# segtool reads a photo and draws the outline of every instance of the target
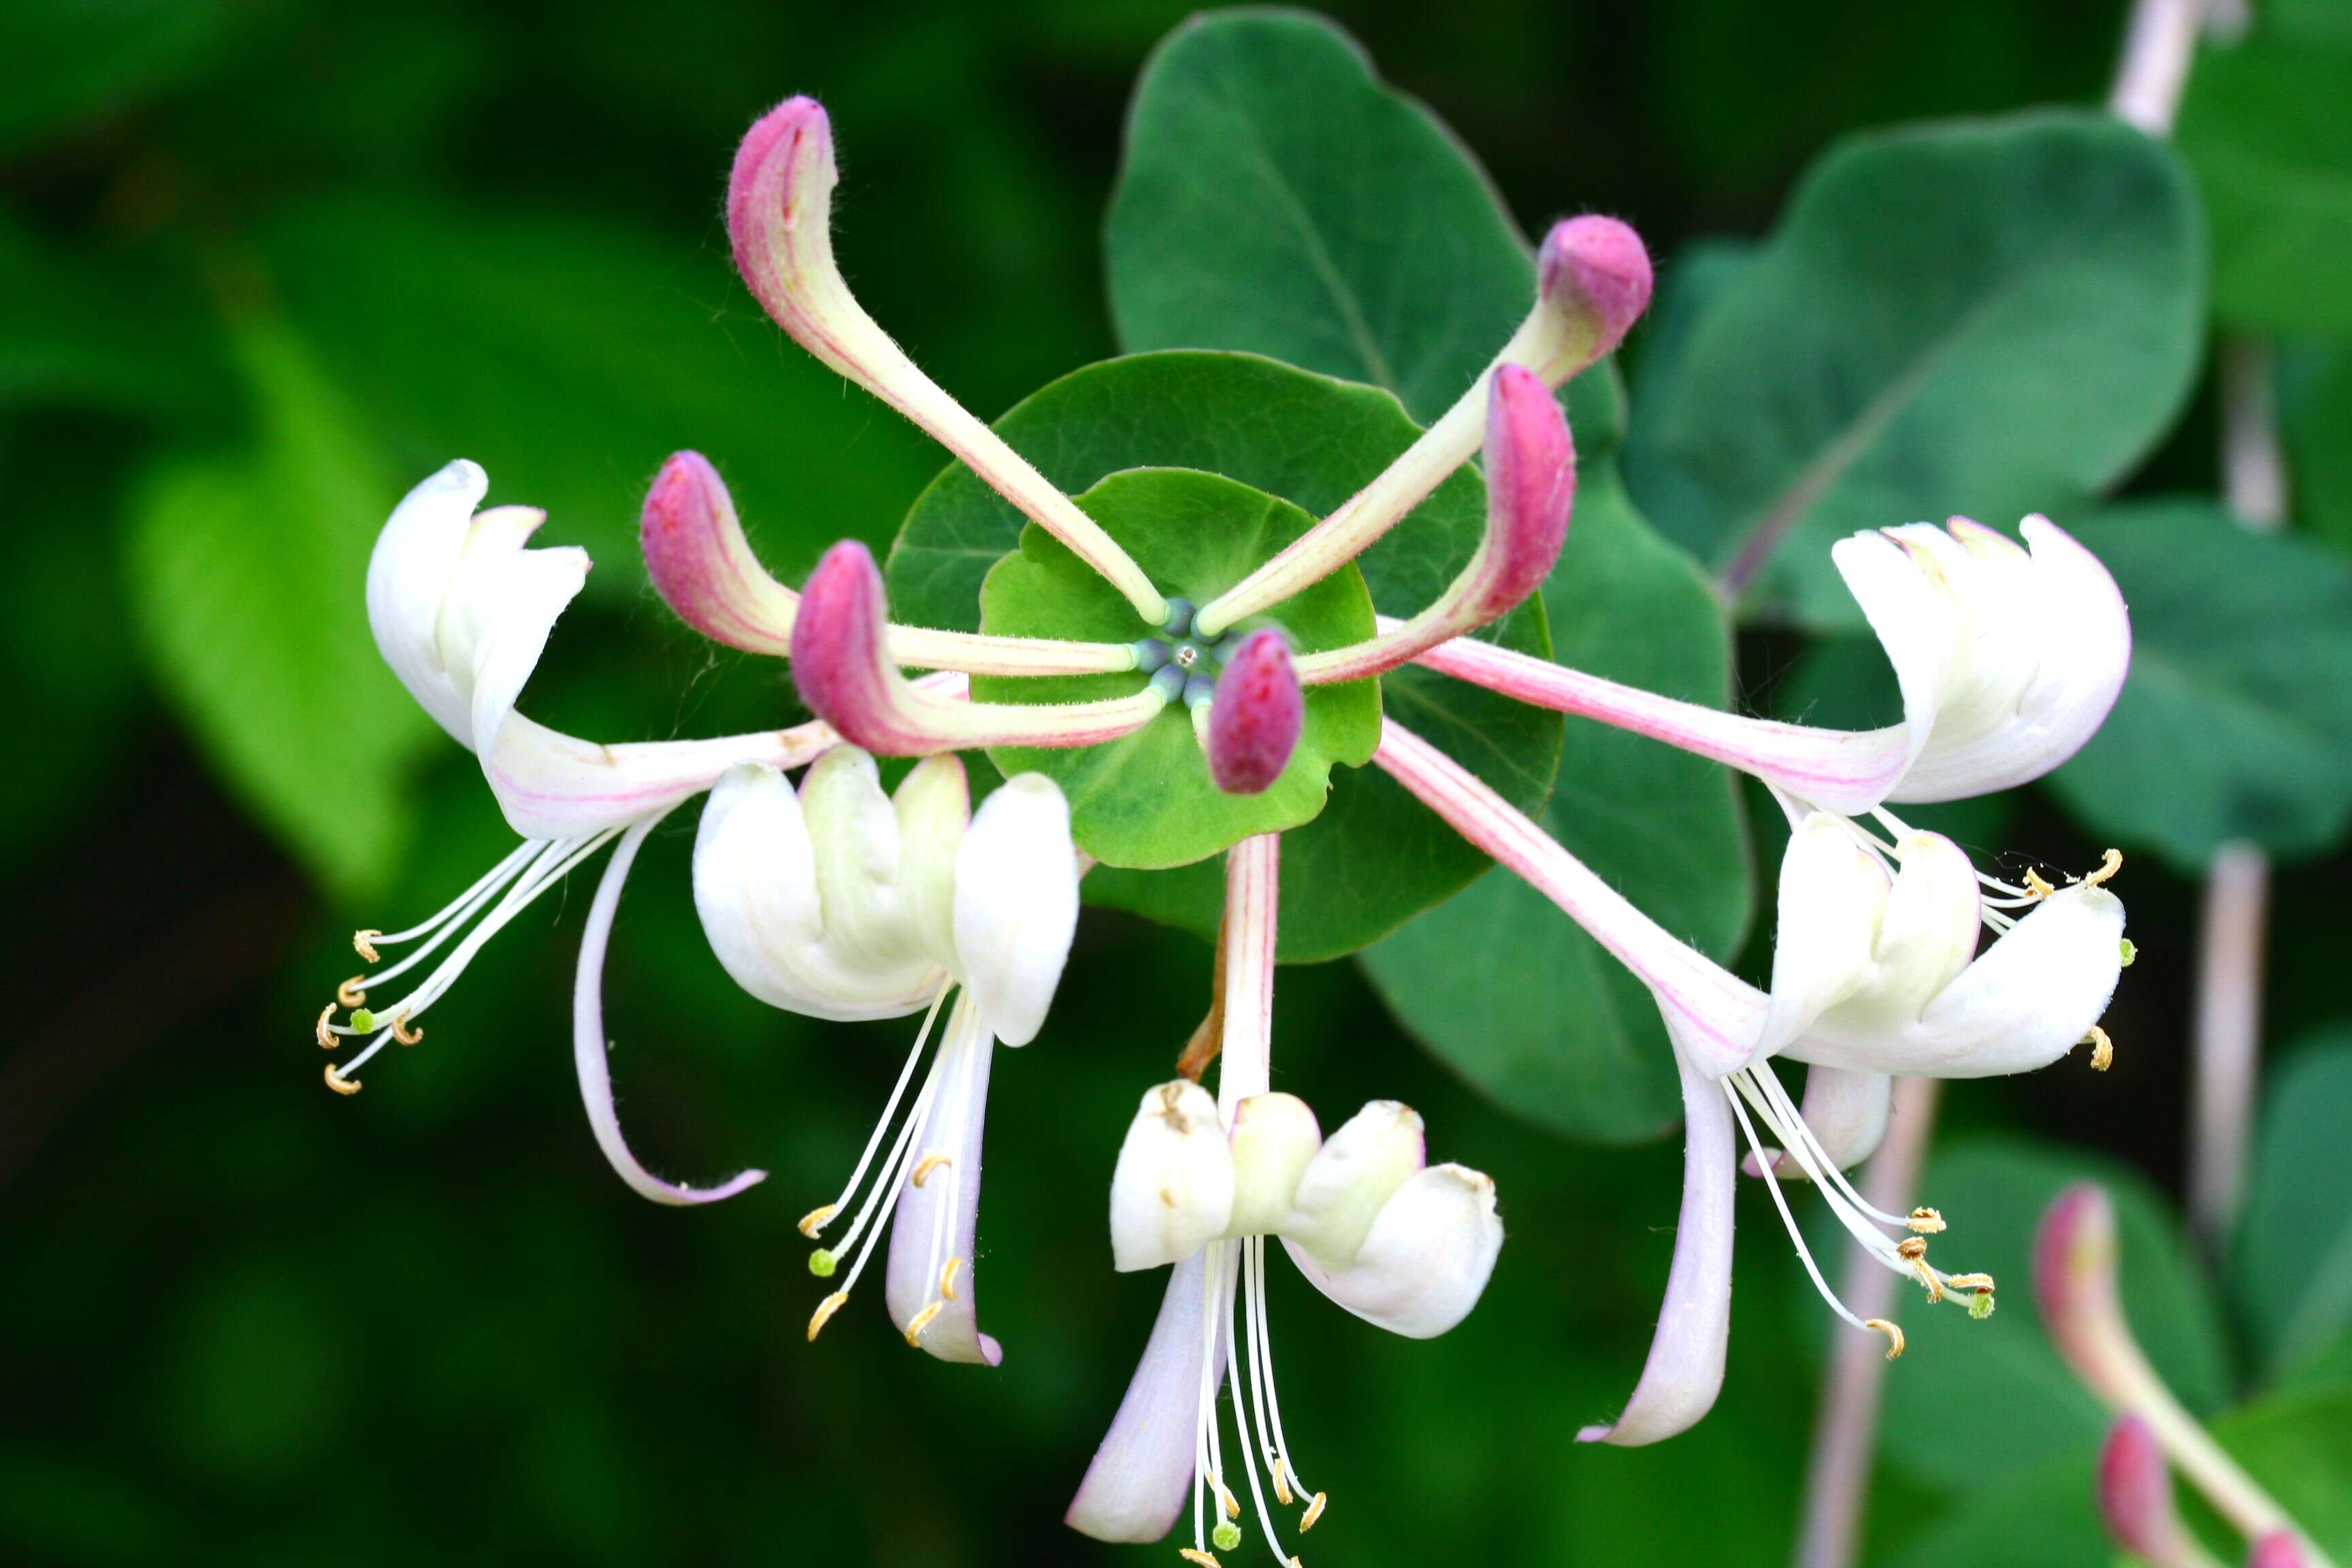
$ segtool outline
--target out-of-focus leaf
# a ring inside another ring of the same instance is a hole
[[[2203,253],[2189,181],[2170,151],[2105,116],[2037,111],[1998,120],[1913,127],[1844,140],[1810,171],[1771,238],[1696,326],[1666,382],[1649,381],[1627,455],[1633,493],[1664,532],[1719,568],[1751,579],[1752,609],[1820,626],[1858,626],[1859,615],[1831,566],[1828,547],[1846,532],[1963,512],[2000,524],[2100,489],[2126,471],[2163,433],[2189,387],[2200,353]]]
[[[2320,1549],[2340,1563],[2352,1554],[2352,1385],[2277,1394],[2236,1410],[2211,1424],[2214,1436],[2287,1512]],[[2193,1494],[2186,1500],[2192,1520],[2207,1513]],[[2217,1527],[2209,1531],[2208,1539],[2230,1540],[2231,1533]]]
[[[2291,516],[2296,527],[2324,539],[2339,550],[2352,554],[2352,346],[2315,343],[2298,344],[2282,354],[2278,386],[2280,424],[2292,493]]]
[[[1252,354],[1166,352],[1090,365],[1040,390],[998,420],[996,429],[1065,492],[1080,493],[1110,473],[1137,467],[1182,467],[1222,474],[1324,516],[1404,449],[1418,432],[1390,393],[1330,379]],[[1321,816],[1285,837],[1280,940],[1284,962],[1306,962],[1349,953],[1466,885],[1488,862],[1382,773],[1371,768],[1339,770]],[[918,500],[890,552],[887,574],[894,616],[919,625],[976,627],[980,584],[992,563],[1018,544],[1023,516],[963,467],[950,468]],[[1560,719],[1420,669],[1383,677],[1383,702],[1524,809],[1540,805],[1551,784]],[[1358,560],[1377,610],[1407,616],[1430,602],[1472,556],[1485,530],[1484,487],[1475,469],[1465,468]],[[1086,879],[1086,898],[1213,936],[1223,910],[1222,863],[1211,861],[1147,873],[1100,867]],[[1544,657],[1551,647],[1540,606],[1531,601],[1481,633],[1504,646]]]
[[[1199,15],[1169,36],[1147,63],[1129,111],[1126,153],[1105,236],[1113,310],[1122,346],[1130,352],[1182,347],[1241,349],[1394,392],[1415,420],[1428,424],[1454,402],[1525,318],[1536,293],[1530,249],[1474,154],[1426,107],[1381,82],[1363,47],[1332,23],[1301,12],[1241,9]],[[1596,458],[1621,433],[1623,402],[1611,366],[1602,364],[1572,383],[1570,403],[1580,455]]]
[[[2193,69],[2178,131],[2179,142],[2195,170],[2212,223],[2214,312],[2227,324],[2264,331],[2352,335],[2352,279],[2338,260],[2352,249],[2352,97],[2344,90],[2352,75],[2352,38],[2271,16],[2266,6],[2255,29],[2240,44],[2204,49]]]
[[[2352,1034],[2337,1031],[2302,1045],[2280,1068],[2268,1087],[2252,1182],[2232,1258],[2231,1282],[2239,1312],[2266,1368],[2275,1373],[2313,1356],[2352,1328]]]
[[[585,544],[604,569],[591,574],[589,593],[614,598],[636,594],[644,579],[634,562],[637,515],[650,478],[669,451],[692,447],[720,466],[772,569],[795,583],[831,540],[851,534],[878,544],[936,463],[936,450],[898,416],[817,363],[748,306],[721,246],[684,250],[596,224],[475,216],[386,202],[352,200],[304,208],[283,218],[269,237],[268,252],[297,322],[408,475],[419,477],[456,456],[477,459],[491,475],[492,499],[547,508],[551,540]]]
[[[1507,1109],[1569,1136],[1619,1142],[1654,1136],[1675,1121],[1680,1101],[1661,1016],[1644,987],[1556,907],[1501,868],[1362,954],[1366,971],[1393,1013],[1434,1053]],[[1755,889],[1743,818],[1731,781],[1719,766],[1592,721],[1574,719],[1566,726],[1559,774],[1542,820],[1549,832],[1675,934],[1722,961],[1738,945],[1750,916]],[[1728,698],[1732,648],[1723,606],[1694,562],[1649,531],[1610,469],[1586,476],[1562,559],[1543,591],[1559,662],[1680,698],[1722,705]]]
[[[224,0],[13,0],[0,10],[0,151],[21,145],[117,109],[202,67],[226,27],[233,7]]]
[[[2137,1174],[2082,1151],[1990,1137],[1957,1145],[1932,1159],[1916,1198],[1942,1211],[1950,1228],[1933,1241],[1934,1260],[1948,1272],[1990,1272],[2000,1285],[1997,1314],[1980,1323],[1951,1302],[1930,1308],[1916,1292],[1905,1299],[1900,1319],[1910,1346],[1888,1375],[1881,1453],[1916,1479],[1944,1489],[1965,1490],[2017,1479],[2074,1455],[2095,1454],[2108,1417],[2051,1349],[2030,1291],[2032,1239],[2043,1211],[2059,1191],[2073,1182],[2095,1178],[2113,1194],[2117,1212],[2126,1315],[2159,1373],[2193,1410],[2211,1409],[2227,1389],[2227,1364],[2218,1310],[2162,1199]],[[1948,1413],[1969,1413],[1958,1429]]]
[[[1872,1560],[1891,1568],[1947,1568],[1954,1563],[2000,1564],[2004,1568],[2084,1568],[2111,1562],[2115,1550],[2096,1510],[2094,1446],[2055,1457],[2026,1472],[1968,1494],[1958,1506],[1919,1534]],[[1967,1433],[1955,1433],[1952,1441],[1968,1442]]]
[[[1708,237],[1688,243],[1664,258],[1659,266],[1654,302],[1638,338],[1630,377],[1631,400],[1638,407],[1656,386],[1673,387],[1697,329],[1716,303],[1748,269],[1759,247],[1756,242],[1743,237]]]
[[[2132,504],[2079,522],[2074,534],[2109,566],[2131,608],[2135,645],[2129,679],[2111,716],[2074,759],[2050,776],[2050,785],[2089,830],[2127,847],[2147,847],[2183,869],[2200,868],[2222,842],[2246,838],[2279,855],[2309,855],[2338,841],[2352,813],[2352,564],[2303,540],[2248,533],[2207,502],[2169,500]]]
[[[299,1472],[331,1436],[341,1405],[348,1366],[333,1339],[334,1314],[322,1289],[323,1279],[292,1258],[234,1264],[205,1281],[184,1312],[180,1342],[170,1349],[167,1422],[183,1458],[204,1471],[229,1480],[271,1479]]]
[[[58,405],[199,421],[215,415],[234,393],[209,305],[171,258],[152,254],[136,261],[60,252],[0,215],[0,405]]]
[[[289,331],[249,325],[236,345],[258,415],[255,447],[236,457],[172,458],[157,464],[135,501],[126,563],[133,610],[154,678],[231,787],[339,895],[361,894],[382,882],[402,847],[409,823],[402,766],[434,726],[380,661],[367,624],[362,592],[371,544],[398,492],[367,432]]]

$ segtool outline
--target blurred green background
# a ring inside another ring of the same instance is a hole
[[[1210,954],[1197,940],[1092,911],[1045,1034],[998,1065],[980,1283],[1002,1370],[941,1367],[904,1349],[870,1289],[812,1347],[801,1331],[818,1294],[792,1221],[835,1191],[887,1093],[906,1029],[810,1026],[739,994],[701,944],[684,879],[689,814],[655,837],[624,911],[606,990],[627,1121],[651,1164],[698,1178],[760,1163],[770,1183],[708,1213],[656,1209],[615,1184],[588,1139],[567,1062],[570,964],[583,893],[534,909],[353,1101],[323,1091],[310,1022],[352,962],[346,934],[432,910],[511,842],[469,761],[409,706],[368,645],[359,586],[373,531],[407,483],[462,454],[600,563],[530,692],[534,717],[600,738],[719,732],[798,716],[778,668],[700,644],[646,592],[632,538],[645,482],[676,447],[717,456],[778,574],[795,581],[834,537],[886,542],[940,454],[770,329],[733,277],[718,205],[735,139],[755,112],[794,90],[825,100],[844,149],[838,247],[862,299],[941,382],[983,415],[1111,349],[1098,243],[1128,89],[1150,46],[1190,7],[1141,0],[1010,0],[995,5],[383,4],[318,0],[11,0],[0,8],[0,632],[18,727],[0,790],[12,1027],[0,1057],[0,1559],[33,1563],[546,1561],[937,1564],[1139,1561],[1057,1523],[1151,1322],[1160,1281],[1108,1271],[1104,1194],[1134,1095],[1164,1074],[1202,1010]],[[1273,1310],[1294,1437],[1332,1504],[1307,1561],[1776,1563],[1786,1561],[1827,1317],[1809,1295],[1760,1194],[1745,1202],[1730,1379],[1713,1419],[1659,1449],[1577,1450],[1573,1431],[1615,1409],[1639,1372],[1672,1238],[1679,1148],[1581,1149],[1496,1110],[1401,1037],[1350,963],[1282,973],[1276,1081],[1337,1116],[1363,1098],[1403,1098],[1428,1115],[1433,1151],[1496,1175],[1511,1236],[1488,1297],[1462,1331],[1425,1345],[1374,1333],[1278,1272]],[[1626,216],[1672,270],[1692,239],[1762,232],[1806,162],[1839,132],[1926,116],[2099,100],[2114,63],[2122,5],[2000,0],[1956,6],[1464,0],[1329,7],[1482,155],[1525,226],[1588,207]],[[2071,1143],[2178,1189],[2194,886],[2139,858],[2126,886],[2139,958],[2109,1018],[2117,1067],[1958,1087],[1947,1102],[1949,1183],[2022,1224],[2070,1163],[2015,1140]],[[1969,1420],[1971,1347],[1957,1334],[1900,1365],[1958,1429],[1889,1452],[1874,1502],[1874,1560],[1938,1555],[1982,1503],[1969,1454],[2013,1443],[2051,1467],[2023,1482],[2079,1501],[2098,1419],[2080,1400]],[[2268,1033],[2291,1041],[2343,1015],[2342,855],[2281,873]],[[2217,434],[2210,384],[2137,486],[2211,489]],[[1998,841],[2056,865],[2090,865],[2098,849],[2038,797],[2020,801]],[[2242,1345],[2189,1303],[2197,1395],[2224,1402]],[[1743,644],[1744,696],[1769,705],[1790,652],[1762,637]],[[2003,1344],[2035,1349],[2023,1290],[2004,1294]]]

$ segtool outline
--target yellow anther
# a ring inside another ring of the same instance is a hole
[[[840,1291],[827,1297],[819,1305],[813,1314],[806,1331],[807,1341],[814,1342],[826,1323],[848,1300],[847,1291]]]
[[[365,1003],[365,991],[357,988],[366,976],[362,975],[352,977],[338,985],[336,992],[337,1002],[345,1008],[358,1008]]]
[[[1885,1360],[1892,1361],[1898,1358],[1903,1354],[1905,1347],[1905,1336],[1900,1327],[1889,1321],[1880,1319],[1865,1320],[1864,1327],[1887,1335],[1890,1344],[1885,1355]]]
[[[394,1039],[404,1047],[413,1046],[420,1042],[424,1037],[421,1028],[412,1028],[406,1024],[407,1015],[404,1012],[394,1016],[390,1024],[391,1031]]]
[[[1909,1229],[1923,1236],[1942,1233],[1947,1227],[1946,1222],[1938,1211],[1931,1207],[1920,1206],[1912,1211],[1906,1222]]]
[[[1922,1259],[1913,1261],[1911,1267],[1914,1277],[1922,1284],[1931,1304],[1940,1303],[1945,1294],[1944,1287],[1933,1269]]]
[[[315,1034],[318,1045],[323,1049],[331,1050],[338,1048],[339,1040],[330,1028],[330,1021],[336,1009],[332,1004],[321,1010],[317,1022]]]
[[[380,931],[372,929],[362,929],[353,932],[352,942],[355,952],[368,963],[372,965],[380,962],[380,954],[373,943],[383,934]]]
[[[328,1088],[340,1095],[348,1096],[357,1094],[362,1086],[357,1081],[341,1077],[335,1063],[326,1064],[324,1071],[324,1080]]]
[[[933,1152],[924,1155],[914,1169],[910,1177],[911,1184],[918,1188],[923,1186],[930,1173],[940,1165],[952,1165],[952,1157],[943,1152]]]
[[[1987,1292],[1992,1292],[1996,1288],[1994,1278],[1989,1274],[1980,1272],[1950,1276],[1947,1282],[1951,1289]]]
[[[1240,1517],[1241,1510],[1237,1498],[1223,1485],[1222,1480],[1215,1483],[1223,1511],[1227,1518],[1236,1520]]]
[[[811,1211],[798,1221],[797,1229],[806,1237],[813,1240],[817,1238],[824,1226],[838,1213],[838,1205],[827,1204]]]
[[[950,1257],[942,1268],[940,1281],[940,1293],[945,1300],[950,1301],[958,1300],[955,1280],[963,1261],[960,1257]]]
[[[2024,874],[2024,882],[2029,892],[2034,899],[2045,899],[2053,895],[2056,890],[2055,887],[2045,879],[2037,868],[2029,868]]]
[[[1221,1568],[1217,1559],[1207,1552],[1192,1548],[1179,1548],[1179,1556],[1185,1561],[1194,1564],[1198,1568]]]
[[[2124,858],[2118,849],[2110,847],[2105,851],[2101,867],[2082,879],[2083,884],[2090,886],[2098,886],[2112,879],[2121,870]]]
[[[1289,1506],[1294,1500],[1286,1479],[1286,1459],[1277,1457],[1271,1467],[1270,1477],[1278,1502],[1284,1506]]]
[[[919,1335],[944,1310],[945,1302],[934,1300],[914,1315],[906,1327],[904,1337],[910,1348],[919,1348]]]
[[[2089,1065],[2093,1071],[2105,1072],[2111,1067],[2114,1056],[2113,1043],[2102,1027],[2094,1026],[2082,1042],[2093,1046]]]
[[[1328,1505],[1328,1493],[1318,1492],[1310,1500],[1300,1521],[1299,1528],[1302,1533],[1312,1529],[1314,1525],[1322,1516]]]
[[[1927,1243],[1922,1236],[1913,1236],[1904,1239],[1896,1247],[1897,1255],[1906,1260],[1916,1261],[1925,1258],[1927,1248]]]

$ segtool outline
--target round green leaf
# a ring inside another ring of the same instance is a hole
[[[1392,395],[1246,354],[1172,351],[1098,363],[1048,385],[1007,413],[994,427],[1064,492],[1080,494],[1110,474],[1137,467],[1179,467],[1223,475],[1319,516],[1327,515],[1409,445],[1418,431]],[[1340,770],[1321,816],[1285,837],[1279,955],[1288,963],[1349,953],[1458,890],[1490,864],[1375,769]],[[982,583],[995,562],[1018,547],[1025,520],[964,467],[945,470],[911,509],[887,559],[887,574],[894,619],[957,629],[977,629]],[[1558,758],[1561,720],[1423,670],[1401,670],[1381,682],[1386,709],[1461,760],[1523,810],[1541,806]],[[1466,468],[1452,477],[1358,562],[1376,609],[1407,615],[1431,600],[1471,557],[1484,531],[1484,484]],[[1206,862],[1159,872],[1101,868],[1086,879],[1087,899],[1213,936],[1222,910],[1222,868]],[[1481,634],[1514,649],[1549,657],[1543,605],[1532,600]]]
[[[1624,1142],[1657,1135],[1679,1115],[1678,1086],[1660,1015],[1644,987],[1568,917],[1517,878],[1498,869],[1362,954],[1367,973],[1392,1012],[1435,1054],[1504,1107],[1570,1137]],[[1715,763],[1595,722],[1578,721],[1566,728],[1559,784],[1541,818],[1546,829],[1665,927],[1720,961],[1728,958],[1745,934],[1754,897],[1746,827],[1729,774]],[[1731,688],[1731,637],[1721,603],[1692,561],[1650,531],[1606,468],[1583,482],[1565,551],[1543,594],[1562,663],[1676,697],[1724,706]]]
[[[1174,703],[1138,731],[1105,745],[1063,749],[1006,747],[991,751],[991,761],[1004,773],[1040,771],[1055,780],[1068,799],[1078,846],[1106,866],[1160,869],[1202,860],[1245,837],[1297,827],[1320,813],[1334,763],[1361,767],[1380,742],[1380,682],[1362,680],[1309,689],[1299,742],[1280,776],[1262,794],[1230,795],[1213,784],[1186,707]],[[1163,592],[1201,605],[1214,598],[1314,526],[1315,519],[1289,503],[1220,476],[1180,469],[1141,469],[1113,475],[1077,500]],[[1123,596],[1066,547],[1032,523],[1018,550],[992,569],[982,592],[982,630],[998,635],[1123,642],[1150,634]],[[1343,647],[1376,635],[1372,606],[1360,574],[1351,565],[1239,625],[1238,632],[1277,626],[1299,655]],[[1075,702],[1129,696],[1148,683],[1144,673],[1056,678],[975,679],[976,700],[1016,703]]]
[[[1732,279],[1661,374],[1647,377],[1626,460],[1633,493],[1662,531],[1720,569],[1749,577],[1754,609],[1818,626],[1858,626],[1860,616],[1831,566],[1827,548],[1846,532],[1964,512],[1999,524],[2103,489],[2130,468],[2164,432],[2190,387],[2202,343],[2203,250],[2192,190],[2171,151],[2106,116],[2066,111],[1909,128],[1843,141],[1808,173],[1770,241]]]
[[[2073,531],[2108,565],[2131,607],[2135,644],[2129,679],[2112,714],[2085,747],[2048,782],[2086,827],[2126,847],[2148,847],[2182,869],[2199,869],[2223,842],[2245,838],[2282,856],[2315,853],[2338,841],[2352,817],[2352,570],[2337,553],[2295,538],[2250,534],[2205,501],[2141,503],[2082,521]]]

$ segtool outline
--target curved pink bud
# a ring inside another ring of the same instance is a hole
[[[1539,286],[1544,296],[1589,335],[1589,343],[1580,343],[1580,367],[1612,352],[1648,307],[1654,286],[1654,271],[1647,250],[1636,231],[1618,219],[1588,214],[1556,224],[1547,235],[1538,256]]]
[[[1514,363],[1499,367],[1491,381],[1486,444],[1488,521],[1476,569],[1479,579],[1465,610],[1480,626],[1512,608],[1541,584],[1559,557],[1572,509],[1577,478],[1574,447],[1566,417],[1546,384],[1533,372]]]
[[[2103,1447],[2098,1461],[2097,1502],[2111,1536],[2127,1551],[2158,1565],[2182,1563],[2182,1531],[2175,1505],[2170,1471],[2153,1429],[2139,1414],[2126,1412],[2115,1422]]]
[[[2116,1243],[2113,1204],[2104,1189],[2087,1181],[2066,1188],[2049,1205],[2036,1234],[2032,1255],[2034,1293],[2045,1327],[2055,1347],[2083,1382],[2109,1401],[2118,1401],[2112,1368],[2119,1332],[2129,1345],[2116,1289]]]
[[[2247,1559],[2247,1568],[2305,1568],[2311,1560],[2297,1537],[2291,1531],[2280,1530],[2265,1533],[2252,1542]]]
[[[641,512],[640,542],[649,576],[660,597],[688,625],[721,644],[758,653],[781,656],[789,652],[799,596],[772,579],[752,552],[727,489],[712,465],[695,451],[673,453],[656,477]]]
[[[727,202],[728,226],[736,264],[747,285],[771,316],[815,356],[834,368],[862,380],[823,320],[840,285],[830,246],[830,195],[837,179],[829,119],[818,101],[798,95],[775,107],[753,124],[740,143],[731,170]]]
[[[1138,730],[1165,708],[1167,698],[1149,686],[1129,697],[1069,704],[1020,705],[960,701],[904,679],[895,668],[883,579],[865,544],[844,540],[828,550],[803,587],[790,648],[793,677],[804,701],[848,742],[877,754],[913,755],[1000,745],[1072,747],[1101,743]]]
[[[1254,795],[1269,788],[1288,763],[1303,728],[1304,699],[1286,642],[1280,632],[1268,626],[1247,635],[1217,681],[1208,722],[1208,760],[1212,777],[1221,790],[1236,795]]]

